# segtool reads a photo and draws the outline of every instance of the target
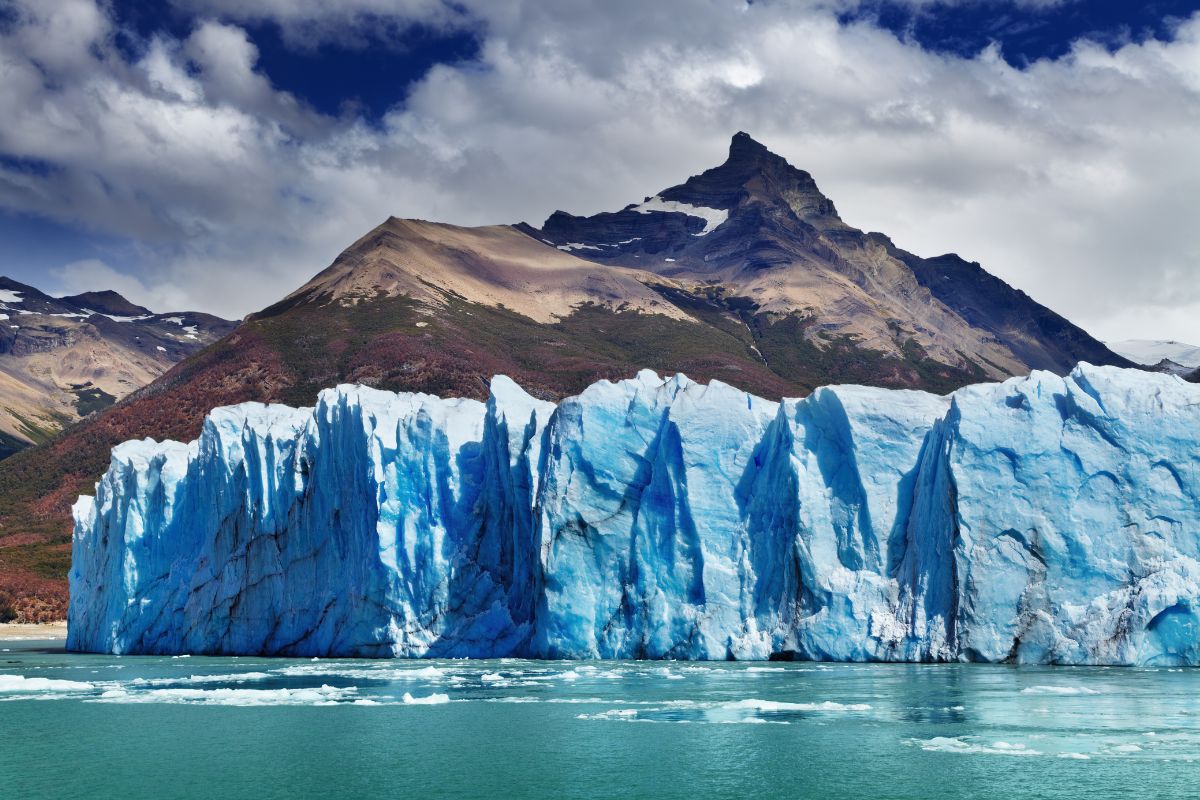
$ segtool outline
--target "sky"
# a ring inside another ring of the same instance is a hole
[[[391,215],[470,225],[543,220],[557,208],[579,214],[618,209],[723,161],[731,134],[742,129],[813,176],[849,224],[889,234],[897,245],[926,257],[952,251],[973,260],[1104,339],[1171,338],[1200,344],[1200,0],[1101,3],[1082,0],[753,0],[341,0],[0,0],[0,273],[59,294],[111,287],[157,310],[205,310],[235,319],[276,301],[328,265],[341,250]]]

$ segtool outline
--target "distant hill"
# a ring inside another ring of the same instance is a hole
[[[1138,364],[1154,368],[1158,371],[1187,376],[1200,370],[1200,347],[1171,340],[1125,340],[1107,343],[1110,349]]]
[[[103,409],[156,378],[174,364],[224,336],[236,324],[210,315],[193,312],[158,314],[132,303],[114,291],[99,291],[55,299],[33,287],[0,276],[0,458],[48,439],[73,422]]]
[[[898,249],[883,234],[862,232],[845,223],[811,178],[743,133],[736,135],[724,164],[616,212],[581,218],[557,211],[539,228],[526,224],[474,228],[391,218],[356,242],[309,282],[128,397],[39,447],[0,462],[0,591],[23,620],[63,615],[70,537],[69,507],[79,493],[90,493],[115,443],[134,437],[193,439],[211,407],[249,400],[310,405],[320,389],[345,381],[391,389],[485,398],[490,376],[506,373],[540,398],[555,399],[578,392],[597,379],[629,377],[642,367],[723,381],[764,397],[800,396],[825,383],[855,383],[946,392],[968,383],[1045,369],[1065,374],[1078,362],[1133,366],[1079,328],[974,264],[952,255],[925,259]]]

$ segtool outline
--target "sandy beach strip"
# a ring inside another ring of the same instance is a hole
[[[8,623],[0,624],[0,641],[31,640],[42,640],[65,639],[67,634],[67,626],[65,621],[40,624],[12,624]]]

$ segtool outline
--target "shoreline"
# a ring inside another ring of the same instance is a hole
[[[67,633],[67,624],[65,620],[60,622],[27,624],[13,623],[0,623],[0,641],[43,640],[65,640]]]

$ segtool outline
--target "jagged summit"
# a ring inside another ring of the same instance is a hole
[[[764,145],[756,140],[748,133],[744,131],[737,131],[730,140],[730,160],[736,157],[749,157],[766,156],[777,157]]]
[[[739,132],[731,139],[727,161],[692,178],[682,184],[664,191],[659,195],[665,199],[701,206],[732,210],[741,204],[753,201],[785,206],[803,220],[819,226],[840,221],[834,203],[822,194],[810,174],[793,166],[784,158],[776,154],[744,132]]]
[[[800,170],[743,131],[732,137],[726,161],[624,209],[583,218],[561,211],[554,212],[539,231],[527,225],[518,226],[535,237],[573,251],[588,250],[586,258],[646,268],[668,275],[687,268],[711,273],[712,251],[734,239],[746,251],[746,237],[789,227],[794,238],[809,239],[819,231],[845,229],[833,202],[823,194],[810,173]],[[766,253],[748,256],[747,264],[755,268],[788,259]],[[657,257],[649,268],[641,259]],[[718,234],[699,243],[697,238]]]

